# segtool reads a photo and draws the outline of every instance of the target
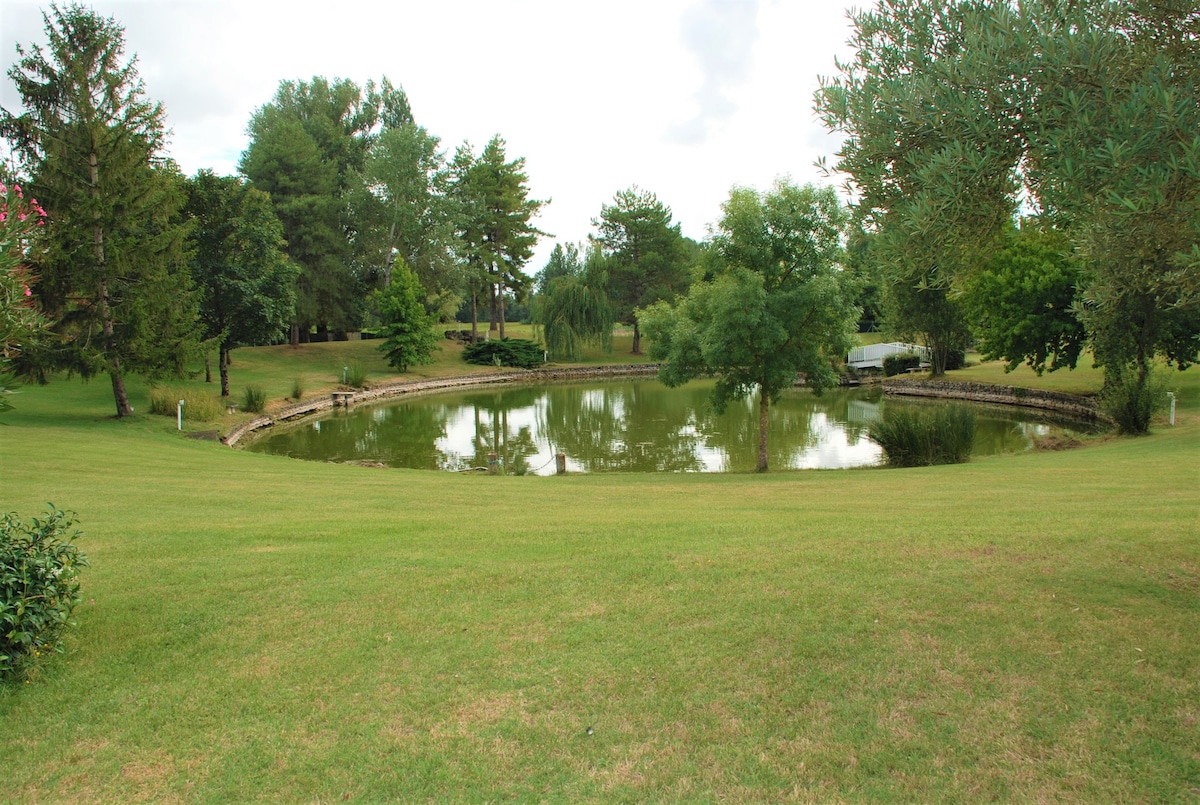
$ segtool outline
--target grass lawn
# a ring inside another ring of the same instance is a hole
[[[117,422],[107,382],[65,381],[23,391],[0,429],[0,508],[36,515],[47,500],[78,513],[90,561],[68,648],[27,682],[0,687],[1,802],[372,801],[1191,801],[1200,796],[1200,373],[1171,375],[1179,393],[1178,424],[1139,439],[1111,438],[1071,451],[1029,453],[929,469],[783,472],[760,475],[608,475],[489,477],[318,464],[244,452],[178,434],[173,418],[145,415],[147,388],[131,383],[137,416]],[[235,350],[232,387],[261,383],[276,404],[302,375],[311,394],[334,385],[344,360],[376,361],[370,342]],[[963,378],[1085,391],[1099,386],[1096,372],[1006,375],[990,363],[962,371]],[[413,374],[463,371],[447,341],[441,362]],[[185,425],[192,430],[230,425],[236,418]]]

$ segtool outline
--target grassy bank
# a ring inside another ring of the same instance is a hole
[[[48,500],[79,513],[91,562],[68,651],[27,684],[0,688],[0,753],[7,771],[3,800],[38,802],[428,800],[675,801],[984,800],[1162,801],[1195,798],[1200,786],[1200,382],[1191,370],[1179,375],[1179,424],[1145,437],[928,469],[712,476],[477,477],[296,462],[182,437],[166,416],[113,420],[108,384],[66,382],[25,390],[0,433],[4,509],[33,514]],[[332,385],[346,357],[371,358],[362,343],[235,351],[234,387],[254,381],[281,399],[298,372]],[[1045,387],[1081,391],[1098,384],[1095,373],[1046,376]],[[963,375],[979,381],[996,370],[986,364]],[[447,359],[423,372],[462,369]]]

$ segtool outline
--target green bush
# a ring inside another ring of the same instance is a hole
[[[243,410],[253,413],[259,413],[264,410],[266,402],[266,396],[265,391],[259,386],[253,385],[245,388],[243,399]]]
[[[1166,404],[1166,385],[1148,370],[1144,375],[1140,375],[1134,366],[1112,373],[1116,377],[1107,377],[1099,398],[1100,409],[1114,421],[1120,433],[1130,435],[1142,435],[1148,433],[1152,416]]]
[[[291,397],[295,400],[300,400],[305,390],[304,379],[298,376],[292,379],[292,384]]]
[[[484,341],[466,346],[463,351],[463,357],[466,362],[478,365],[490,365],[526,368],[535,368],[544,364],[544,351],[540,345],[530,340],[504,338],[504,339]]]
[[[367,387],[367,373],[363,364],[357,361],[350,361],[347,366],[345,372],[345,384],[352,387],[362,389]]]
[[[967,407],[940,405],[934,408],[902,408],[885,411],[883,419],[870,427],[868,437],[883,448],[889,466],[906,467],[966,462],[970,458],[976,430],[975,414]]]
[[[73,517],[51,506],[45,518],[24,522],[14,513],[5,513],[0,520],[0,676],[9,677],[20,673],[41,655],[51,651],[62,652],[60,641],[73,609],[80,600],[78,575],[82,568],[88,566],[87,559],[72,542],[80,535]]]
[[[178,400],[184,400],[183,418],[188,421],[211,422],[219,419],[224,412],[224,405],[217,395],[200,392],[195,390],[172,386],[156,386],[151,388],[149,410],[151,414],[176,417]]]
[[[910,353],[892,355],[885,357],[883,361],[883,371],[885,376],[889,377],[904,373],[911,368],[919,368],[921,361],[920,356]]]

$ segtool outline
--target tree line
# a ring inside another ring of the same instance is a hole
[[[222,395],[228,395],[230,354],[235,346],[339,337],[372,321],[394,338],[454,313],[465,298],[473,314],[485,307],[491,327],[503,335],[505,298],[526,293],[532,281],[524,269],[541,234],[531,222],[545,202],[531,198],[523,158],[509,158],[503,138],[495,135],[479,152],[464,142],[448,160],[438,139],[416,123],[404,91],[386,78],[360,86],[349,80],[282,81],[273,99],[255,112],[248,126],[251,138],[234,178],[205,170],[186,178],[165,150],[166,110],[147,96],[118,22],[77,4],[44,12],[46,45],[18,46],[18,61],[8,72],[21,98],[22,109],[0,111],[0,130],[18,161],[0,179],[19,180],[45,211],[48,223],[35,242],[4,243],[26,275],[21,284],[45,318],[27,332],[18,355],[13,341],[5,347],[17,372],[43,382],[55,371],[110,378],[118,417],[132,412],[124,382],[128,374],[178,375],[199,356],[217,350]],[[412,349],[401,348],[396,360],[411,360]]]

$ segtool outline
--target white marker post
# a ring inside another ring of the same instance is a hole
[[[177,407],[177,424],[178,430],[182,431],[182,411],[185,401],[179,399]]]
[[[1169,410],[1169,422],[1171,426],[1175,425],[1176,396],[1174,392],[1166,392],[1170,399]]]

